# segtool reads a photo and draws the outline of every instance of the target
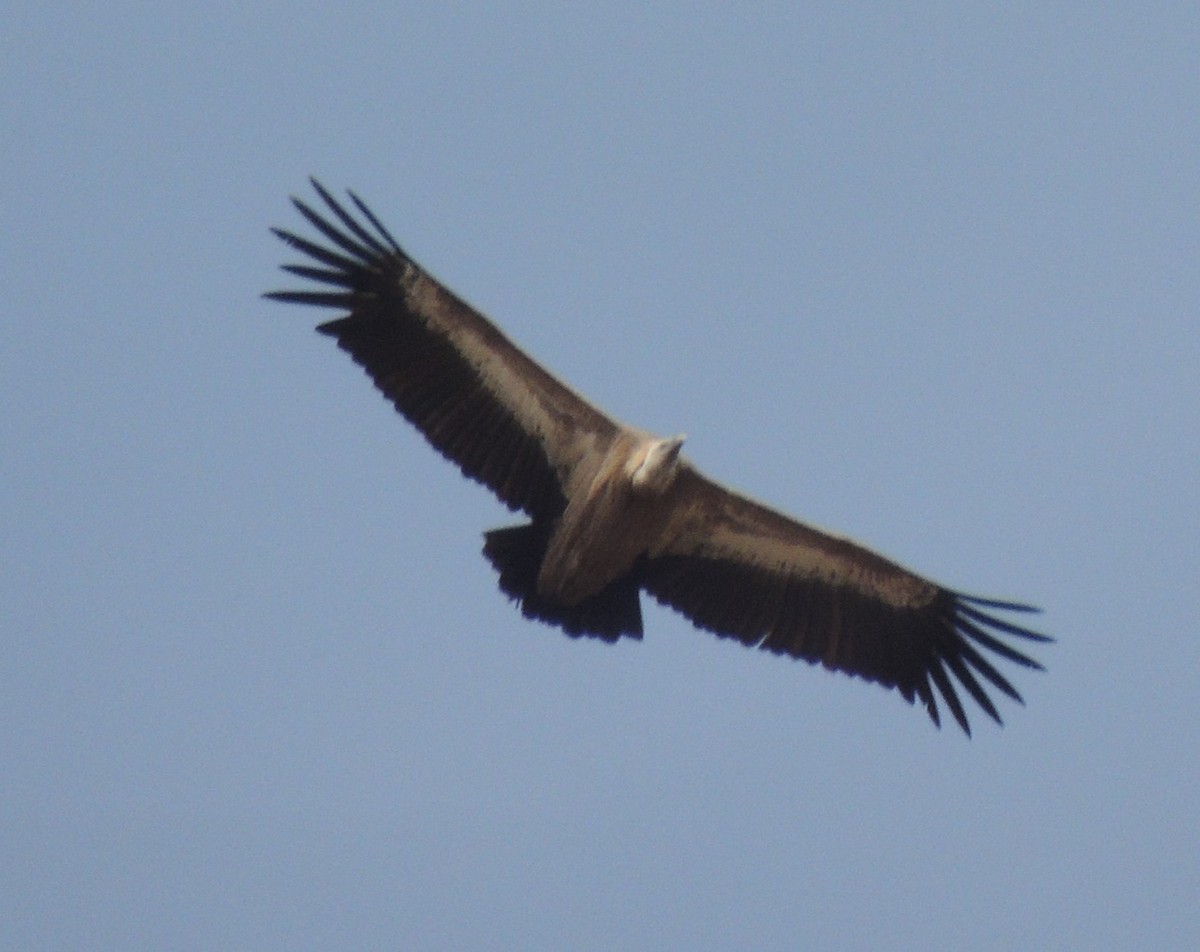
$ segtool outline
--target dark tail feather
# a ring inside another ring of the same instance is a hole
[[[549,537],[549,530],[535,523],[487,531],[483,553],[499,573],[499,584],[502,591],[520,604],[523,615],[557,626],[572,637],[584,635],[614,642],[624,635],[640,639],[642,635],[639,588],[633,573],[617,580],[598,594],[576,605],[566,606],[552,603],[537,594],[536,582]]]

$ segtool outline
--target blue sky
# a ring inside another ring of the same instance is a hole
[[[767,4],[210,4],[197,9],[118,3],[9,6],[0,17],[1,278],[7,302],[0,358],[1,531],[0,946],[28,949],[583,948],[1197,948],[1199,887],[1200,337],[1200,14],[1194,4],[837,5]],[[269,225],[301,225],[287,201],[312,175],[359,191],[411,252],[548,366],[620,418],[660,432],[687,431],[689,456],[710,474],[801,518],[845,532],[955,588],[1041,604],[1047,673],[1014,672],[1028,706],[1003,704],[1003,730],[978,717],[970,742],[876,687],[715,640],[647,601],[647,640],[613,647],[572,641],[520,619],[479,554],[481,531],[514,518],[426,447],[302,312],[258,297],[287,282]]]

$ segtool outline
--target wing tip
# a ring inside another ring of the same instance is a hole
[[[1000,636],[1007,635],[1043,644],[1054,642],[1054,638],[997,616],[994,612],[1040,613],[1040,608],[1023,603],[964,594],[959,592],[948,592],[951,606],[946,620],[956,636],[949,653],[934,663],[939,669],[943,660],[949,666],[959,685],[966,689],[982,710],[1002,728],[1004,723],[988,692],[975,676],[979,674],[987,684],[1024,708],[1025,699],[981,652],[985,650],[1029,669],[1040,671],[1046,670],[1039,661],[1015,649]],[[946,687],[954,692],[954,684],[949,681],[944,685],[934,677],[935,683],[953,709],[952,699],[946,694]],[[960,717],[960,724],[969,736],[971,732]]]

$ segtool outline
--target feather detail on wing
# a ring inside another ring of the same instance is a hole
[[[748,645],[799,658],[897,689],[910,703],[920,698],[934,722],[940,725],[939,694],[965,733],[971,730],[958,690],[961,686],[997,723],[1001,717],[980,680],[1022,704],[1021,696],[983,654],[981,648],[1023,666],[1040,669],[1040,664],[1001,641],[1000,634],[1036,641],[1050,641],[1046,636],[996,617],[984,609],[1021,612],[1036,610],[1023,605],[974,598],[947,590],[852,542],[808,527],[712,482],[689,466],[682,469],[673,488],[673,509],[660,541],[642,565],[642,586],[658,600],[684,614],[700,627]]]
[[[349,195],[366,224],[352,216],[315,179],[311,182],[336,222],[294,198],[295,207],[330,244],[324,246],[279,228],[273,233],[320,265],[286,265],[284,270],[327,287],[321,290],[276,291],[265,295],[270,299],[342,310],[346,315],[318,326],[367,371],[375,384],[438,451],[459,465],[465,475],[489,486],[508,507],[551,518],[563,510],[569,477],[578,461],[607,447],[619,426],[523,353],[490,322],[415,264],[356,195]]]

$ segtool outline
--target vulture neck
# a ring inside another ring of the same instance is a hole
[[[632,455],[626,468],[632,490],[637,496],[661,496],[669,489],[679,469],[679,452],[685,438],[682,434],[670,438],[649,440]]]

